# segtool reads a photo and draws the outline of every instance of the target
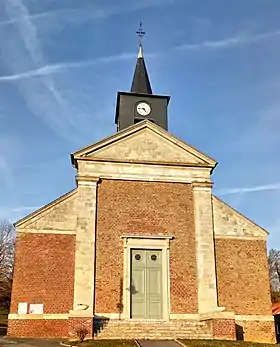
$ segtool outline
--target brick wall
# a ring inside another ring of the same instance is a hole
[[[216,239],[215,244],[218,293],[218,300],[219,306],[224,306],[233,311],[238,315],[271,315],[270,289],[269,285],[267,261],[266,242],[261,240]]]
[[[233,319],[214,319],[211,321],[212,325],[212,331],[213,337],[214,339],[229,340],[236,340],[236,333],[235,320]]]
[[[274,343],[276,342],[275,333],[275,326],[274,321],[236,321],[237,331],[237,338],[240,339],[247,341],[266,343]]]
[[[118,313],[118,305],[122,300],[121,295],[123,268],[123,242],[120,236],[133,234],[150,235],[172,235],[176,238],[170,242],[170,259],[171,313],[197,313],[197,293],[194,218],[194,212],[192,188],[190,184],[129,181],[111,180],[103,180],[98,184],[97,203],[97,236],[96,255],[97,259],[96,272],[96,313]]]
[[[69,324],[68,320],[52,319],[40,319],[36,320],[9,320],[8,336],[13,337],[13,336],[22,338],[27,337],[31,337],[35,338],[38,337],[51,338],[55,338],[68,337]]]
[[[83,335],[85,339],[90,339],[93,337],[94,333],[94,322],[93,318],[73,318],[69,317],[68,328],[69,326],[69,338],[72,339],[81,339]]]
[[[44,303],[44,313],[67,313],[72,309],[73,303],[74,270],[75,252],[75,235],[46,234],[23,234],[17,238],[16,245],[15,262],[13,286],[11,304],[11,313],[17,313],[17,307],[19,302],[40,303]]]

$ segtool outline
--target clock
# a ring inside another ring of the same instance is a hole
[[[145,102],[141,102],[138,104],[137,105],[136,109],[139,115],[140,114],[142,116],[146,116],[150,114],[151,110],[151,108],[149,104]]]

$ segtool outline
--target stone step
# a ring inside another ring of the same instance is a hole
[[[105,322],[96,321],[95,330],[95,338],[100,339],[172,339],[176,338],[195,339],[211,339],[212,336],[206,323],[197,321],[138,321],[116,320],[109,320]]]

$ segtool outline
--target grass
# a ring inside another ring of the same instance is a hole
[[[181,340],[180,338],[180,342],[184,344],[187,347],[267,347],[272,347],[272,344],[255,343],[251,342],[237,341],[213,340]],[[90,340],[77,344],[81,347],[136,347],[136,343],[132,340]]]
[[[248,342],[242,341],[235,341],[215,340],[180,340],[182,339],[178,340],[182,343],[187,347],[264,347],[268,347],[275,346],[275,344],[263,343]]]

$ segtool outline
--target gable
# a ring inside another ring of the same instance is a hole
[[[214,225],[214,231],[215,237],[253,238],[259,238],[266,239],[268,232],[243,215],[221,200],[213,195],[212,198],[213,211]]]
[[[76,160],[80,157],[85,157],[107,160],[149,162],[190,164],[214,167],[216,162],[194,148],[179,140],[158,126],[148,121],[143,121],[124,130],[111,137],[77,152],[72,155]]]
[[[17,229],[25,229],[26,232],[31,229],[40,231],[41,230],[76,230],[76,217],[75,212],[76,204],[76,194],[77,190],[75,189],[57,199],[18,221],[14,224]]]
[[[123,139],[104,148],[89,153],[88,156],[107,159],[130,160],[147,161],[170,162],[177,162],[198,163],[205,162],[196,156],[175,145],[149,129],[143,129],[143,130]]]

